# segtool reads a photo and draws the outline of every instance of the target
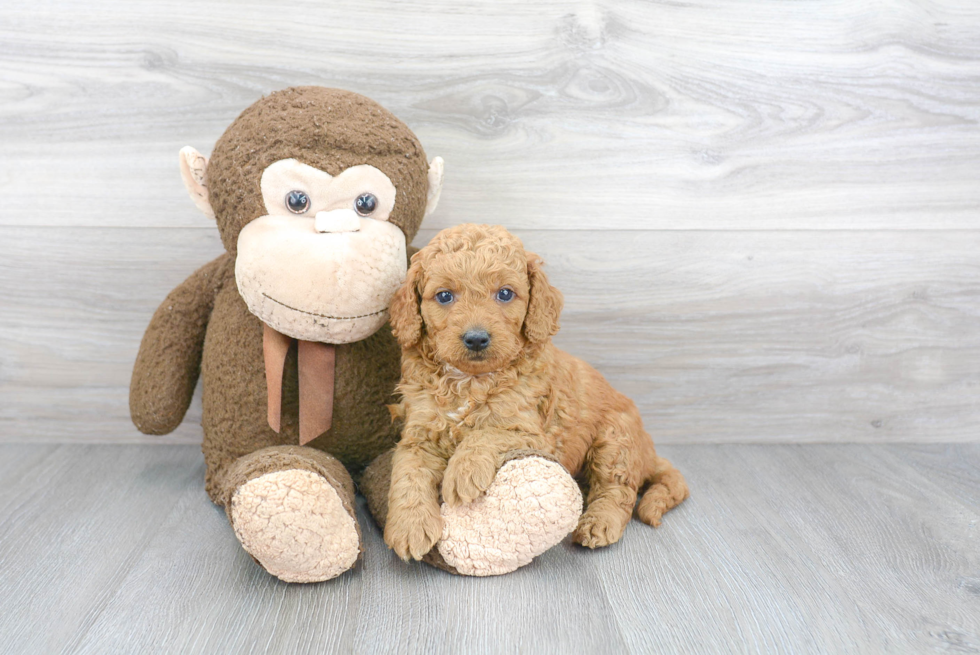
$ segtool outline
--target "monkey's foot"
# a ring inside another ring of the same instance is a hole
[[[324,477],[307,470],[291,469],[264,474],[247,482],[236,489],[232,498],[230,517],[236,535],[247,552],[270,573],[287,582],[316,582],[331,579],[350,569],[356,562],[360,552],[360,541],[355,521],[345,508],[337,491]]]
[[[478,576],[498,575],[511,572],[529,563],[535,558],[563,540],[575,527],[582,512],[583,502],[579,487],[561,464],[539,456],[529,456],[508,461],[502,465],[487,491],[473,502],[452,507],[443,504],[440,511],[444,522],[442,537],[436,547],[446,562],[460,574]]]

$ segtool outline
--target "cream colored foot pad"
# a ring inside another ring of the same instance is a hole
[[[437,547],[446,562],[465,575],[484,576],[504,574],[530,563],[534,558],[558,543],[574,529],[582,512],[583,502],[579,488],[565,469],[557,463],[538,457],[527,457],[505,463],[484,495],[471,503],[451,508],[443,504],[441,512],[444,523],[442,537]]]
[[[248,482],[237,489],[233,495],[231,513],[234,530],[243,547],[270,573],[287,582],[316,582],[333,578],[350,569],[356,561],[359,553],[359,539],[354,521],[344,508],[337,492],[322,476],[303,470],[287,470],[265,474]]]

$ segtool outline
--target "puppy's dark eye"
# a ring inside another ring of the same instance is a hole
[[[377,207],[377,199],[373,194],[365,193],[357,197],[355,201],[355,209],[357,213],[363,216],[366,216],[374,212]]]
[[[292,213],[301,214],[308,210],[310,206],[310,200],[307,194],[298,190],[293,190],[288,193],[286,197],[286,206]]]
[[[446,305],[454,301],[454,296],[452,292],[443,290],[436,293],[435,298],[437,302],[443,305]]]
[[[515,294],[513,290],[505,287],[499,290],[496,295],[497,300],[505,303],[510,301],[514,298]]]

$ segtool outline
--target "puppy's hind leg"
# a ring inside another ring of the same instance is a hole
[[[663,514],[678,505],[689,496],[689,490],[683,475],[666,459],[659,457],[654,457],[654,473],[645,481],[647,485],[637,508],[637,515],[643,522],[654,527],[659,527]]]
[[[604,547],[618,541],[631,518],[637,497],[637,490],[642,479],[637,473],[635,460],[638,456],[628,446],[629,441],[619,425],[610,425],[606,432],[595,440],[587,456],[586,475],[589,487],[585,510],[572,536],[577,543],[590,548]]]

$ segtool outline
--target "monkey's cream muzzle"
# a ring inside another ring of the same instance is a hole
[[[273,163],[262,174],[261,189],[267,214],[248,223],[239,234],[236,273],[237,286],[250,311],[274,330],[299,340],[338,344],[356,342],[373,334],[387,321],[389,300],[403,281],[407,270],[405,234],[395,225],[387,222],[396,200],[395,186],[381,170],[369,165],[356,165],[334,176],[291,158]],[[359,196],[370,196],[373,204],[363,215],[353,209]],[[290,198],[299,201],[298,206],[290,206]]]
[[[358,217],[340,216],[332,212],[319,212],[316,217],[268,215],[253,220],[239,233],[236,278],[239,291],[251,312],[276,331],[297,339],[337,344],[354,342],[368,337],[384,325],[388,318],[388,303],[405,278],[407,265],[405,237],[400,228],[386,221]],[[322,214],[335,214],[328,220],[320,220]],[[319,231],[325,225],[336,229]]]

